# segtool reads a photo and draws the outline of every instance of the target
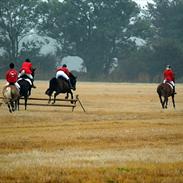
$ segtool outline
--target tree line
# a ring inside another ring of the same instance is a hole
[[[183,22],[183,0],[155,0],[151,3],[148,3],[146,9],[141,9],[133,0],[65,0],[61,1],[57,0],[49,0],[45,1],[39,0],[0,0],[0,73],[1,79],[10,62],[14,62],[18,69],[25,58],[30,58],[37,69],[37,78],[42,79],[49,79],[53,74],[57,63],[67,56],[78,56],[83,59],[83,66],[87,71],[86,73],[78,72],[77,74],[81,80],[106,81],[157,82],[162,80],[162,72],[166,65],[170,64],[175,71],[177,80],[183,82]],[[55,40],[57,44],[55,53],[50,54],[41,54],[40,49],[50,40],[46,38],[51,38]],[[44,41],[36,39],[28,40],[27,37],[37,35],[42,37]]]

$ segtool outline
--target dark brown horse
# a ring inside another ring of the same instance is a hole
[[[51,97],[54,92],[54,96],[52,104],[54,104],[56,101],[56,96],[60,94],[61,93],[66,93],[67,95],[65,98],[68,98],[68,95],[69,94],[71,95],[71,99],[73,99],[73,95],[72,91],[69,86],[68,81],[62,77],[59,77],[57,80],[55,77],[53,78],[49,81],[49,87],[46,91],[45,94],[49,96],[48,103],[51,103]],[[76,91],[76,81],[77,81],[75,76],[73,75],[70,76],[70,81],[74,91],[75,89]]]
[[[160,102],[162,106],[163,110],[165,108],[167,108],[168,102],[168,97],[170,97],[171,95],[172,99],[173,106],[175,109],[175,105],[174,94],[175,96],[174,92],[173,87],[170,83],[166,82],[167,83],[162,83],[158,85],[157,90],[157,92],[159,96]]]

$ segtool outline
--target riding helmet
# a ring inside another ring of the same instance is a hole
[[[24,61],[29,62],[30,62],[30,59],[28,58]]]
[[[10,68],[14,68],[14,63],[10,63],[9,66]]]
[[[168,65],[167,64],[166,69],[171,69],[171,67],[172,66]]]

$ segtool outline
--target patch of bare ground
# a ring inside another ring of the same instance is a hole
[[[0,182],[79,182],[136,182],[183,182],[183,84],[177,84],[176,107],[174,110],[170,99],[168,109],[162,111],[156,91],[157,84],[104,83],[95,83],[79,82],[76,91],[87,112],[83,112],[79,102],[73,113],[70,108],[48,107],[37,107],[29,106],[26,112],[21,105],[20,111],[10,114],[6,105],[0,107]],[[44,93],[48,86],[47,82],[40,81],[35,84],[39,87],[32,91],[32,97],[47,97]],[[62,94],[59,98],[65,98]],[[3,86],[2,80],[0,83]]]

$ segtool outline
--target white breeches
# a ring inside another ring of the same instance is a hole
[[[168,81],[173,85],[171,86],[175,86],[175,83],[172,81]],[[167,80],[166,79],[162,82],[165,83],[166,83]]]
[[[63,77],[67,80],[69,80],[69,76],[68,78],[67,73],[66,75],[64,71],[57,71],[56,76],[57,79],[60,75],[61,76]]]
[[[19,78],[23,75],[27,75],[31,80],[33,80],[33,76],[30,74],[26,74],[24,70],[22,70],[21,73],[20,72],[18,76]]]
[[[20,89],[20,85],[16,82],[16,83],[13,84],[15,85],[17,89]],[[6,85],[7,87],[9,84],[9,82],[7,82]]]

